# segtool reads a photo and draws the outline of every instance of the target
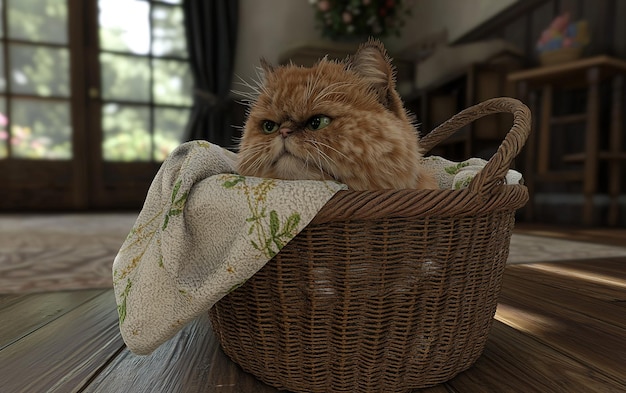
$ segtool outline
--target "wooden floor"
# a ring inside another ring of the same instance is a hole
[[[499,306],[489,340],[483,354],[472,368],[440,386],[421,390],[428,393],[509,392],[626,392],[626,257],[511,265],[506,270]],[[203,392],[240,393],[277,391],[243,372],[223,354],[215,340],[207,318],[198,319],[150,356],[136,357],[126,349],[119,335],[114,297],[111,290],[86,290],[80,291],[0,296],[0,393],[25,392]]]
[[[521,223],[516,223],[514,233],[577,241],[616,246],[626,247],[626,228],[620,228],[616,227],[610,228],[578,227],[574,226],[570,227],[566,227],[541,224]]]

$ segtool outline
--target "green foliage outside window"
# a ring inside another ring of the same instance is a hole
[[[112,8],[115,24],[105,25],[106,20],[100,19],[100,46],[103,51],[100,55],[103,141],[102,149],[104,159],[112,161],[161,161],[181,142],[192,102],[192,81],[187,59],[182,13],[180,6],[157,5],[145,1],[127,0],[98,0],[102,15]],[[70,95],[70,54],[67,48],[67,0],[3,0],[0,5],[7,8],[6,38],[21,43],[8,42],[11,62],[7,64],[9,81],[5,80],[3,49],[0,42],[0,158],[8,158],[10,148],[11,157],[35,159],[71,159],[73,152]],[[7,113],[6,93],[26,95],[34,98],[15,98],[11,96],[11,113]],[[0,23],[0,35],[5,33]],[[7,81],[12,89],[7,92]],[[120,12],[120,6],[124,6],[125,12]],[[169,56],[163,60],[157,56]],[[181,3],[175,0],[166,3]],[[150,53],[155,57],[144,56]]]

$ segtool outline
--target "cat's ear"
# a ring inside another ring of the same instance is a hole
[[[268,78],[274,71],[274,67],[265,57],[261,57],[259,61],[260,65],[261,65],[257,70],[257,74],[259,77],[260,84],[264,84],[266,83]]]
[[[261,57],[260,64],[261,62],[261,70],[265,76],[266,76],[274,72],[274,67],[265,57]]]
[[[373,89],[377,93],[379,100],[383,105],[388,106],[390,92],[395,89],[395,71],[387,52],[383,45],[380,41],[370,38],[367,42],[361,45],[355,54],[348,62],[349,67],[358,73]]]

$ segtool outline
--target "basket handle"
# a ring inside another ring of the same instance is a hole
[[[491,99],[465,109],[437,127],[420,140],[421,147],[427,152],[461,128],[474,121],[487,115],[504,112],[513,114],[513,124],[502,143],[483,169],[477,174],[468,187],[472,191],[484,197],[494,192],[504,184],[504,180],[512,162],[522,149],[531,130],[531,113],[527,106],[518,100],[506,97]]]

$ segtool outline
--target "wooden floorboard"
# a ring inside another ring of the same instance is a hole
[[[571,226],[567,227],[542,224],[516,223],[515,230],[516,233],[579,241],[618,246],[626,247],[626,228],[594,228]]]
[[[123,346],[118,327],[117,312],[112,291],[108,290],[93,298],[4,348],[0,352],[0,392],[60,392],[64,393],[77,391],[93,377]],[[3,313],[2,320],[10,317]]]
[[[569,303],[561,296],[561,291],[555,289],[546,296],[541,296],[532,288],[528,291],[512,291],[505,285],[502,291],[496,318],[510,326],[550,347],[554,348],[570,357],[575,358],[592,370],[624,383],[624,378],[618,376],[626,376],[626,323],[614,320],[609,323],[589,316],[589,304]],[[597,308],[603,308],[606,304],[596,301]],[[626,391],[625,383],[622,391]]]
[[[623,392],[626,387],[596,370],[591,369],[576,359],[538,341],[528,335],[522,334],[516,329],[497,320],[493,325],[489,340],[483,354],[471,369],[461,374],[447,383],[460,393],[489,392],[516,392],[525,393],[535,392],[539,393],[552,392],[582,393],[599,392]]]
[[[149,356],[138,357],[126,349],[94,379],[84,392],[119,392],[126,391],[136,393],[169,392],[190,393],[213,392],[276,392],[276,390],[257,381],[252,375],[245,373],[222,352],[212,332],[207,314],[199,318],[187,326],[172,339]]]
[[[515,298],[527,298],[532,295],[533,302],[545,303],[550,302],[558,307],[573,309],[587,317],[623,328],[625,323],[625,311],[618,303],[610,301],[602,301],[573,289],[577,286],[575,278],[570,278],[570,283],[567,287],[555,285],[549,274],[541,271],[533,271],[532,277],[520,273],[525,271],[524,268],[510,267],[503,279],[503,295]]]
[[[39,294],[34,294],[22,296],[4,296],[5,301],[0,303],[0,315],[5,315],[0,326],[0,350],[21,338],[26,336],[41,327],[97,296],[104,292],[101,290],[89,290],[85,291],[74,291]]]
[[[553,268],[561,266],[574,271],[583,273],[586,277],[593,278],[593,276],[605,276],[611,279],[612,281],[619,280],[626,282],[626,261],[623,257],[616,258],[601,258],[590,260],[578,261],[580,260],[558,262],[552,263]]]
[[[431,388],[413,391],[422,393],[535,392],[626,392],[626,257],[510,265],[506,268],[496,316],[483,354],[472,367],[444,384]],[[29,392],[48,392],[107,393],[111,392],[252,393],[278,392],[244,372],[221,351],[206,314],[194,321],[149,356],[136,356],[126,349],[119,334],[117,311],[112,290],[87,290],[83,291],[0,296],[0,393]]]
[[[561,265],[555,266],[548,264],[537,264],[517,265],[509,266],[507,269],[511,271],[515,271],[517,279],[529,282],[536,280],[543,284],[557,287],[564,290],[578,292],[599,301],[617,302],[622,301],[626,301],[626,289],[621,285],[617,284],[609,277],[608,283],[605,276],[600,278],[593,275],[587,276],[583,273],[578,274],[575,268],[569,269]],[[590,261],[590,263],[598,263],[598,261]]]

